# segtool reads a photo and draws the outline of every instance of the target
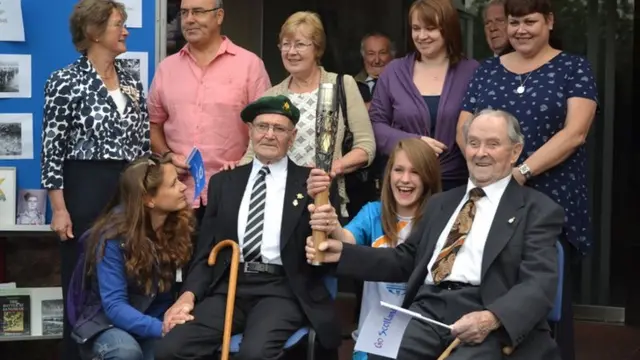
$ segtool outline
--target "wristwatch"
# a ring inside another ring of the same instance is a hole
[[[533,176],[529,167],[526,163],[522,163],[518,168],[519,172],[524,176],[526,180],[528,180]]]

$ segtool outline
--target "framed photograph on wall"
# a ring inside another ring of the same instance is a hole
[[[19,189],[17,197],[17,206],[16,225],[45,225],[45,217],[47,201],[47,190],[43,189]]]
[[[0,167],[0,225],[14,225],[16,217],[16,195],[17,191],[16,184],[16,167]]]

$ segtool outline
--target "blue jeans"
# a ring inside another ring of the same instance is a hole
[[[125,331],[114,327],[103,332],[96,337],[91,344],[88,344],[80,350],[84,359],[99,360],[154,360],[154,347],[156,339],[137,339]]]

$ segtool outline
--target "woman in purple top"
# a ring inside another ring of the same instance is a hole
[[[402,58],[394,60],[385,68],[378,81],[370,110],[370,114],[379,155],[386,157],[401,139],[412,137],[420,138],[431,146],[439,157],[442,173],[443,191],[466,184],[468,175],[466,165],[461,152],[456,143],[456,126],[462,103],[468,84],[475,70],[480,65],[476,61],[463,58],[460,22],[457,12],[449,0],[417,0],[412,5],[409,11],[412,39],[416,51]]]

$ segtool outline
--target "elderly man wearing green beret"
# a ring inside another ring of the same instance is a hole
[[[325,273],[324,267],[313,267],[306,262],[304,247],[307,236],[311,235],[310,218],[308,207],[313,201],[306,195],[306,181],[309,175],[309,168],[297,166],[286,156],[295,139],[297,122],[301,113],[286,96],[262,97],[241,111],[242,120],[248,124],[255,157],[251,163],[213,175],[209,182],[208,203],[192,266],[185,281],[182,294],[164,316],[166,336],[156,346],[156,360],[209,358],[222,342],[231,252],[229,248],[221,252],[213,268],[207,265],[207,259],[212,248],[220,241],[231,239],[238,242],[241,252],[232,332],[245,334],[237,357],[245,360],[280,359],[287,339],[303,326],[310,326],[316,330],[319,342],[326,349],[336,349],[340,344],[340,330],[330,294],[323,281]],[[172,328],[169,324],[184,322]]]

